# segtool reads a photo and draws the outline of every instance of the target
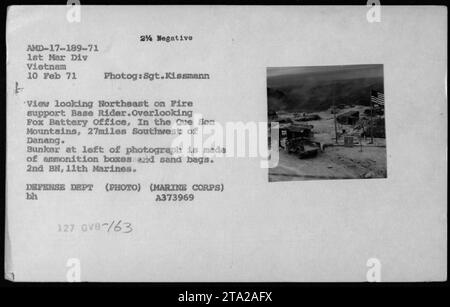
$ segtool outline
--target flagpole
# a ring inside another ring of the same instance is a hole
[[[334,119],[335,137],[335,143],[338,144],[338,136],[337,131],[336,116],[335,99],[335,83],[333,82],[332,94],[333,102],[333,113]]]
[[[371,140],[370,144],[373,144],[373,106],[374,108],[373,104],[372,95],[372,89],[370,92],[371,111]]]

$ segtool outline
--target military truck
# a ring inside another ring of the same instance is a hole
[[[295,124],[285,128],[281,130],[280,146],[286,150],[289,153],[298,155],[298,157],[302,159],[316,156],[320,150],[320,143],[313,141],[313,135],[312,130],[313,126],[300,124]]]

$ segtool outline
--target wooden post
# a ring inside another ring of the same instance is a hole
[[[363,149],[362,142],[362,138],[360,134],[359,138],[360,144],[360,150],[362,153]],[[362,129],[362,130],[364,134],[365,135],[365,129],[363,121],[361,121]],[[364,139],[365,137],[364,135]]]
[[[334,118],[335,136],[335,143],[338,144],[338,135],[337,131],[336,116],[335,99],[335,83],[333,83],[332,96],[333,100],[333,112]]]

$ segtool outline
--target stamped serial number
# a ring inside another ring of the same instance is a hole
[[[57,224],[57,231],[66,233],[79,232],[85,232],[83,233],[93,232],[119,233],[125,234],[130,233],[134,230],[133,229],[132,223],[120,220],[114,220],[106,222],[99,222],[76,224],[71,223],[63,224]]]

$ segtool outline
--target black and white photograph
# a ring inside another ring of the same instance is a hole
[[[379,64],[353,65],[267,68],[267,79],[268,122],[279,122],[279,161],[277,166],[269,169],[269,182],[282,181],[335,179],[352,179],[387,178],[385,106],[383,79],[383,65]],[[269,143],[272,147],[271,136],[269,132]]]

